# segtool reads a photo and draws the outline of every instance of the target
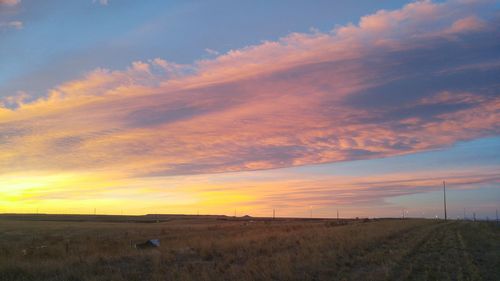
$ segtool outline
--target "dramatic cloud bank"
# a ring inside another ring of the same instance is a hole
[[[442,3],[419,1],[395,11],[382,11],[362,18],[358,24],[339,27],[330,32],[294,33],[279,40],[228,52],[213,59],[199,61],[192,65],[180,65],[160,59],[134,63],[126,70],[96,69],[80,79],[54,87],[46,97],[36,99],[23,92],[0,101],[0,168],[0,172],[6,174],[24,171],[107,171],[131,177],[195,174],[265,169],[391,156],[450,146],[458,141],[500,134],[500,102],[498,78],[500,74],[500,23],[490,1],[453,1]]]

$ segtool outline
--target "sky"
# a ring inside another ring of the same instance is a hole
[[[353,217],[443,217],[443,181],[446,181],[449,217],[493,219],[500,204],[500,2],[491,0],[407,1],[241,1],[23,0],[0,0],[0,213],[84,213],[117,214],[171,213],[270,216],[316,217]]]

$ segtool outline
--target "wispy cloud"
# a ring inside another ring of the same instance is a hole
[[[0,22],[0,28],[5,28],[22,29],[23,27],[23,22],[19,21],[9,21],[11,22],[6,22],[4,23]]]
[[[24,28],[24,23],[20,20],[14,19],[10,16],[17,14],[21,0],[0,0],[0,31],[10,29],[16,29],[18,30]],[[8,15],[6,16],[3,15]]]
[[[101,5],[108,5],[109,1],[110,0],[93,0],[93,3],[97,3]]]
[[[205,48],[205,52],[210,55],[216,55],[214,56],[221,54],[217,51],[209,48]]]
[[[0,107],[0,170],[11,173],[23,170],[58,170],[105,169],[135,176],[154,176],[211,173],[266,169],[397,155],[449,146],[458,141],[498,134],[500,103],[497,78],[500,70],[496,64],[479,70],[467,66],[498,60],[498,19],[490,11],[491,3],[480,1],[453,1],[442,3],[419,1],[395,11],[382,11],[362,18],[358,24],[339,27],[331,32],[293,33],[279,40],[231,51],[213,58],[199,61],[192,65],[180,65],[160,59],[133,63],[125,70],[96,69],[80,79],[64,83],[53,88],[46,97],[35,101],[12,99],[16,105]]]
[[[0,5],[11,6],[15,6],[21,3],[21,0],[0,0]]]

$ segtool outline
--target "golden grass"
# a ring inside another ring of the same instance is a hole
[[[475,280],[498,277],[499,252],[499,227],[485,223],[457,222],[446,223],[433,220],[385,220],[365,222],[355,220],[341,226],[334,221],[309,220],[241,221],[186,217],[158,223],[33,221],[23,221],[0,219],[0,280],[356,280],[433,279]],[[161,247],[153,250],[136,250],[130,244],[151,238],[161,238]]]

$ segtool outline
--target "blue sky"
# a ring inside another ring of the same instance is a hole
[[[451,216],[461,216],[464,208],[476,210],[478,217],[492,217],[499,204],[500,141],[499,96],[500,55],[498,1],[250,1],[170,1],[94,0],[68,1],[0,0],[0,201],[5,211],[28,212],[36,206],[50,212],[82,212],[96,205],[106,213],[116,213],[123,204],[137,206],[131,213],[155,211],[184,213],[195,208],[210,213],[230,213],[236,208],[253,215],[265,215],[277,207],[282,215],[307,216],[312,205],[317,216],[333,216],[340,207],[346,216],[397,216],[403,207],[411,210],[410,215],[434,216],[440,210],[440,182],[449,180]]]
[[[0,59],[3,63],[0,67],[0,96],[10,95],[20,90],[29,91],[42,96],[52,87],[66,80],[75,78],[93,69],[100,67],[118,69],[126,67],[130,61],[160,57],[178,63],[188,63],[213,56],[207,49],[221,53],[269,40],[275,40],[292,32],[308,32],[312,27],[326,32],[335,26],[357,21],[361,16],[383,9],[394,9],[410,1],[386,1],[378,3],[373,1],[317,1],[312,5],[304,1],[257,1],[249,3],[230,1],[153,1],[141,2],[128,0],[110,1],[107,6],[87,0],[79,1],[25,1],[14,11],[2,12],[0,16],[9,20],[19,20],[23,22],[23,30],[3,30],[1,34]]]

